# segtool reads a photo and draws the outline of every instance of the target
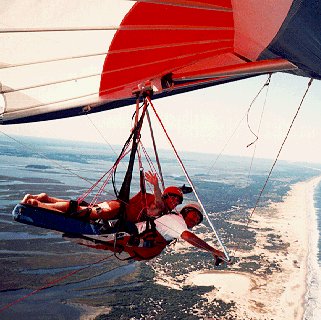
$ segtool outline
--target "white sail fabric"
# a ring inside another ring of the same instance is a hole
[[[43,120],[78,115],[90,111],[101,111],[131,104],[135,98],[133,94],[152,86],[158,87],[153,96],[159,98],[273,72],[288,72],[321,80],[320,11],[312,9],[318,5],[318,0],[268,0],[264,1],[246,0],[121,0],[61,1],[30,0],[20,1],[3,0],[1,4],[0,26],[0,123],[7,123]]]
[[[89,2],[85,0],[70,1],[58,0],[51,1],[27,0],[23,1],[3,0],[1,4],[0,17],[0,116],[6,120],[35,115],[82,106],[99,104],[99,85],[104,62],[111,41],[122,19],[134,4],[134,2],[109,0],[102,1],[94,0]]]

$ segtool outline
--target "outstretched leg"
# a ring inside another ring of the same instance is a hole
[[[115,200],[109,200],[111,201],[107,201],[100,203],[92,208],[91,214],[90,215],[90,219],[93,220],[101,219],[106,220],[116,219],[119,212],[120,205],[119,201]]]
[[[64,199],[48,196],[49,195],[45,193],[41,193],[39,194],[34,196],[35,199],[41,202],[47,203],[51,203],[64,202],[68,200]]]
[[[80,217],[84,217],[88,214],[88,210],[90,210],[89,220],[96,220],[100,219],[104,220],[108,220],[117,218],[120,206],[119,201],[115,200],[108,201],[100,203],[97,205],[90,208],[87,206],[82,206],[77,205],[70,207],[71,201],[52,197],[49,197],[46,193],[42,193],[37,195],[26,194],[22,201],[22,203],[28,204],[33,206],[47,209],[57,211],[63,213],[71,214],[78,213]]]
[[[54,203],[61,202],[65,202],[68,200],[52,197],[45,193],[41,193],[36,195],[26,194],[24,197],[22,201],[22,203],[27,203],[28,200],[33,199],[37,200],[43,203]]]
[[[64,201],[53,203],[44,203],[38,200],[31,198],[30,198],[25,201],[27,202],[22,202],[36,207],[38,207],[56,211],[63,213],[64,213],[68,210],[69,206],[69,201]]]

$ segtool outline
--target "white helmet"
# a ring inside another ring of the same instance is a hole
[[[196,202],[192,202],[185,205],[180,211],[184,219],[186,215],[189,211],[194,210],[192,211],[197,211],[199,215],[200,219],[200,223],[202,222],[203,218],[202,209],[200,205]]]

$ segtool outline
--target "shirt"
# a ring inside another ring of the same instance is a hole
[[[171,214],[167,214],[155,219],[156,228],[159,233],[166,239],[164,240],[170,241],[174,239],[179,238],[183,232],[188,230],[187,226],[182,216],[182,215]],[[142,232],[146,229],[146,222],[140,222],[136,224],[136,225],[140,234]]]

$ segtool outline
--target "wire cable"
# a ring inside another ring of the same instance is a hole
[[[209,174],[214,168],[216,164],[219,159],[223,154],[226,148],[229,144],[232,139],[239,128],[244,119],[246,118],[251,107],[259,95],[267,84],[267,82],[264,83],[264,84],[254,98],[253,98],[249,108],[248,108],[246,112],[240,120],[236,126],[234,130],[227,140],[226,142],[217,156],[215,160],[208,170],[206,174]]]
[[[266,179],[260,191],[259,196],[258,196],[255,204],[249,216],[248,217],[246,227],[248,227],[251,221],[251,219],[256,210],[264,191],[271,176],[275,166],[278,160],[282,150],[287,140],[295,121],[301,109],[303,103],[308,92],[313,81],[312,77],[308,83],[307,88],[303,96],[295,114],[293,118],[286,134],[280,147]],[[240,245],[238,244],[235,250],[235,252],[238,250]]]
[[[108,259],[113,256],[113,254],[92,263],[91,264],[79,269],[73,271],[61,277],[55,279],[49,282],[45,285],[35,290],[8,304],[4,306],[0,309],[0,314],[6,310],[19,303],[30,297],[35,294],[43,290],[53,286],[70,277],[82,271],[100,263]],[[106,273],[110,271],[112,270],[107,270]]]

